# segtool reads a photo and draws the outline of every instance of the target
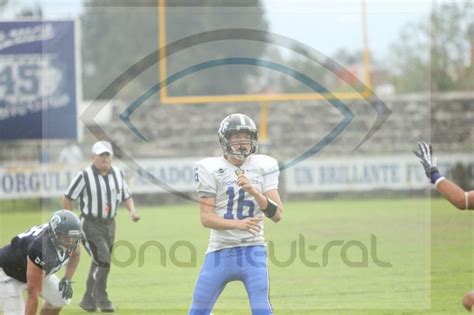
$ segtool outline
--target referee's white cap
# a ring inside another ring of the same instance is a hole
[[[108,153],[111,155],[113,155],[112,145],[109,142],[105,141],[97,141],[92,147],[92,154],[97,155],[103,154],[104,153]]]

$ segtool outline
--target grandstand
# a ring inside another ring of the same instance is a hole
[[[173,105],[158,105],[152,110],[148,108],[138,111],[133,118],[137,128],[149,139],[148,143],[136,137],[118,117],[127,105],[118,103],[113,105],[109,113],[102,122],[107,133],[120,135],[121,142],[116,144],[128,146],[134,158],[167,157],[187,157],[204,156],[210,153],[219,154],[216,127],[224,115],[234,112],[242,112],[254,117],[258,125],[261,103]],[[354,154],[377,154],[406,153],[411,151],[416,143],[407,140],[431,139],[439,151],[469,152],[474,149],[474,137],[472,123],[474,116],[474,93],[470,92],[443,94],[418,94],[390,96],[382,98],[392,113],[380,130],[366,143],[357,150]],[[287,159],[300,153],[324,137],[341,119],[341,114],[328,103],[321,101],[301,101],[297,102],[271,104],[268,120],[268,139],[278,159]],[[345,154],[352,155],[352,150],[363,138],[374,122],[375,113],[365,100],[345,101],[353,113],[355,117],[348,129],[331,145],[325,148],[319,155],[326,156]],[[41,151],[36,142],[6,143],[0,149],[0,159],[4,161],[22,160],[32,162],[40,160]],[[90,147],[96,140],[86,120],[83,140],[80,145],[87,156]],[[59,141],[55,143],[44,143],[43,148],[49,150],[49,162],[55,162],[64,143]],[[84,102],[82,106],[89,106],[91,102]]]

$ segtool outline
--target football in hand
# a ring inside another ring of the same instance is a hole
[[[464,295],[463,302],[464,307],[469,311],[471,311],[472,307],[474,304],[474,291],[469,291]]]

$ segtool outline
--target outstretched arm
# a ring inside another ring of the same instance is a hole
[[[456,184],[448,179],[444,178],[440,180],[436,186],[436,188],[444,197],[446,199],[457,208],[461,210],[474,210],[474,191],[465,191]]]
[[[443,196],[446,199],[457,208],[461,210],[474,210],[474,191],[465,191],[456,184],[443,176],[441,174],[437,168],[436,158],[432,156],[433,152],[432,145],[425,142],[421,142],[417,145],[419,146],[419,151],[414,151],[415,155],[419,158],[421,163],[424,168],[426,176],[435,187]]]

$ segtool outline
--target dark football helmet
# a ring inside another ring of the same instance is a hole
[[[258,146],[258,131],[256,125],[253,120],[244,114],[237,113],[227,116],[221,123],[218,132],[219,142],[224,155],[225,156],[232,156],[240,160],[245,160],[248,156],[257,152]],[[238,132],[247,132],[250,136],[250,141],[237,141],[234,143],[230,143],[230,136]],[[250,149],[246,149],[244,145],[248,144],[250,145]],[[233,148],[240,144],[240,150]]]
[[[71,211],[67,210],[59,210],[54,213],[50,219],[48,225],[48,229],[49,237],[51,241],[56,248],[61,249],[69,253],[71,253],[75,250],[79,243],[82,237],[82,233],[81,224],[80,220],[76,214]]]

